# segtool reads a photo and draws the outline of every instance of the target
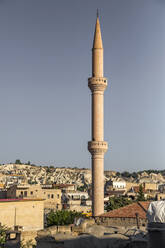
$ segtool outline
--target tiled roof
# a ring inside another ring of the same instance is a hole
[[[106,194],[106,196],[115,195],[121,195],[125,193],[125,190],[108,190]]]
[[[66,188],[72,186],[74,186],[74,184],[53,184],[53,187]]]
[[[139,214],[139,218],[146,219],[146,212],[148,208],[150,202],[148,201],[144,202],[139,202],[131,204],[121,208],[110,211],[101,215],[100,216],[100,217],[117,218],[135,218],[137,213]]]
[[[132,187],[135,193],[138,193],[139,191],[139,186],[134,186]],[[142,189],[144,194],[146,191],[144,187]]]

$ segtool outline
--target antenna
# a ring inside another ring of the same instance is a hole
[[[99,16],[99,11],[97,7],[97,19]]]

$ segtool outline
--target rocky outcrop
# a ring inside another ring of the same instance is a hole
[[[54,183],[61,184],[75,184],[79,187],[86,185],[88,189],[91,184],[92,179],[91,176],[91,170],[83,168],[83,169],[75,167],[73,168],[57,167],[49,166],[51,167],[45,166],[38,166],[22,164],[6,164],[0,166],[0,183],[12,185],[10,184],[15,183],[22,184],[20,183],[37,184],[50,184]],[[159,173],[150,173],[144,172],[139,174],[137,179],[130,177],[124,179],[127,182],[145,183],[156,183],[160,184],[165,183],[165,177]],[[104,181],[105,183],[111,180],[119,181],[123,179],[118,176],[117,176],[116,172],[112,171],[104,171]]]

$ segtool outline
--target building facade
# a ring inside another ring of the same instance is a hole
[[[45,202],[41,199],[12,199],[1,199],[0,202],[0,219],[1,225],[4,225],[9,228],[14,228],[14,226],[21,226],[23,231],[40,230],[44,228],[44,208],[43,203]]]
[[[59,189],[55,189],[51,187],[38,185],[12,185],[7,191],[7,198],[12,198],[21,199],[19,198],[28,199],[35,199],[37,198],[44,199],[44,208],[59,209],[61,209],[62,205],[61,204],[61,190]]]

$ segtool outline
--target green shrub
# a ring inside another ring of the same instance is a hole
[[[145,201],[145,198],[143,190],[144,191],[142,184],[139,186],[138,196],[137,197],[137,201]]]
[[[47,224],[48,226],[55,225],[67,225],[72,224],[74,223],[74,219],[77,217],[81,217],[84,216],[80,213],[72,211],[60,210],[59,210],[55,212],[53,211],[51,211],[47,216]]]
[[[1,226],[0,224],[0,247],[3,247],[4,243],[5,245],[6,239],[6,231],[9,230],[6,226]]]
[[[133,203],[133,201],[126,198],[122,196],[118,197],[110,197],[107,205],[105,208],[107,211],[114,210],[112,209],[117,209],[121,207],[123,207],[132,203]]]

